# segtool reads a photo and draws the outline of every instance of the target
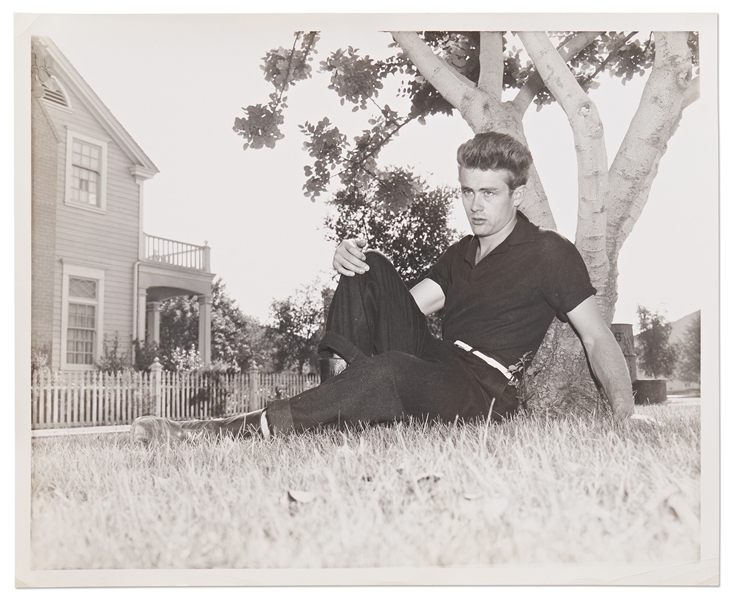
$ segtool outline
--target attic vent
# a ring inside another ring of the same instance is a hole
[[[44,94],[42,99],[63,107],[68,107],[69,106],[65,95],[62,89],[55,81],[51,80],[47,82],[43,83]]]

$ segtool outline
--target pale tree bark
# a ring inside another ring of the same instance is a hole
[[[479,86],[461,76],[432,50],[415,32],[392,32],[392,36],[420,72],[449,103],[456,108],[474,132],[497,131],[511,135],[527,145],[522,122],[522,113],[512,102],[501,102],[504,62],[502,54],[501,33],[489,33],[481,36]],[[526,201],[520,207],[530,220],[543,227],[555,229],[556,225],[546,196],[536,170],[532,166],[527,187]]]
[[[573,133],[578,169],[578,216],[576,244],[589,269],[592,282],[600,293],[604,293],[603,285],[607,280],[609,264],[607,259],[605,242],[606,222],[604,203],[607,191],[607,161],[603,126],[596,107],[580,86],[567,66],[566,62],[544,32],[522,32],[518,34],[544,83],[566,114]],[[534,411],[604,410],[604,406],[592,378],[581,343],[570,327],[556,320],[549,330],[527,375],[524,390],[528,408]]]
[[[504,72],[504,58],[502,50],[503,38],[502,32],[480,32],[480,73],[477,87],[481,90],[495,97],[497,100],[501,100],[502,88]]]
[[[576,244],[589,269],[592,281],[599,293],[604,294],[603,287],[607,279],[608,264],[605,239],[606,231],[606,220],[604,202],[607,191],[607,173],[608,167],[603,126],[595,105],[579,85],[563,59],[546,34],[541,32],[519,32],[519,37],[546,85],[566,114],[573,133],[578,169],[578,215]]]
[[[614,292],[606,299],[612,312],[617,299],[618,256],[621,248],[640,216],[649,196],[649,192],[661,159],[667,149],[667,144],[679,125],[683,109],[698,98],[699,92],[698,80],[691,81],[692,64],[687,32],[655,32],[656,51],[652,71],[645,86],[639,107],[610,169],[609,182],[607,237],[607,253],[610,261],[609,280],[606,287]]]
[[[600,35],[603,32],[578,32],[571,37],[566,43],[556,49],[566,63],[575,57]],[[513,101],[516,107],[524,114],[537,94],[543,89],[545,83],[537,70],[527,81],[520,90]]]
[[[434,53],[416,33],[394,32],[393,37],[427,80],[456,108],[475,132],[494,130],[512,135],[527,145],[521,119],[535,96],[546,85],[566,113],[573,132],[579,171],[579,199],[576,243],[589,269],[603,317],[610,325],[617,298],[617,263],[619,251],[643,209],[667,143],[679,124],[683,109],[699,97],[698,79],[691,81],[691,55],[687,45],[688,33],[655,33],[656,51],[654,65],[637,112],[611,168],[607,164],[603,127],[595,106],[573,77],[566,64],[598,36],[600,32],[579,32],[555,49],[545,33],[518,33],[537,70],[511,102],[501,102],[503,67],[500,33],[481,33],[479,85],[469,81]],[[581,344],[569,326],[556,321],[550,329],[526,377],[524,391],[530,409],[549,412],[575,410],[608,411],[593,382]],[[537,173],[533,168],[528,185],[527,201],[520,208],[539,226],[555,229],[555,223]]]

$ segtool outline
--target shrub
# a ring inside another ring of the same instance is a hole
[[[133,368],[131,362],[129,353],[121,351],[120,346],[119,333],[116,331],[113,336],[111,342],[108,343],[107,335],[104,336],[103,343],[103,355],[97,363],[96,366],[99,371],[106,373],[115,373],[129,371]]]

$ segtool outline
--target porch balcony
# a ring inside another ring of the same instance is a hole
[[[210,272],[210,248],[206,241],[204,246],[200,246],[144,234],[144,260],[157,263],[162,263],[173,266]]]
[[[139,338],[158,343],[160,342],[160,303],[168,298],[184,295],[197,295],[199,304],[199,351],[205,364],[209,364],[211,351],[211,302],[212,284],[214,276],[210,267],[210,248],[206,242],[201,246],[149,235],[143,234],[137,271],[137,288],[138,292],[137,315],[137,334]]]

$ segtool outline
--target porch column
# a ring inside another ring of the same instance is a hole
[[[148,343],[152,342],[158,344],[160,343],[160,302],[149,302],[147,305],[147,318],[146,341]]]
[[[198,348],[200,356],[205,366],[210,365],[211,361],[211,295],[198,295],[199,311],[199,343]]]
[[[140,343],[144,343],[146,340],[146,289],[138,289],[137,304],[137,315],[136,332],[135,337]]]

